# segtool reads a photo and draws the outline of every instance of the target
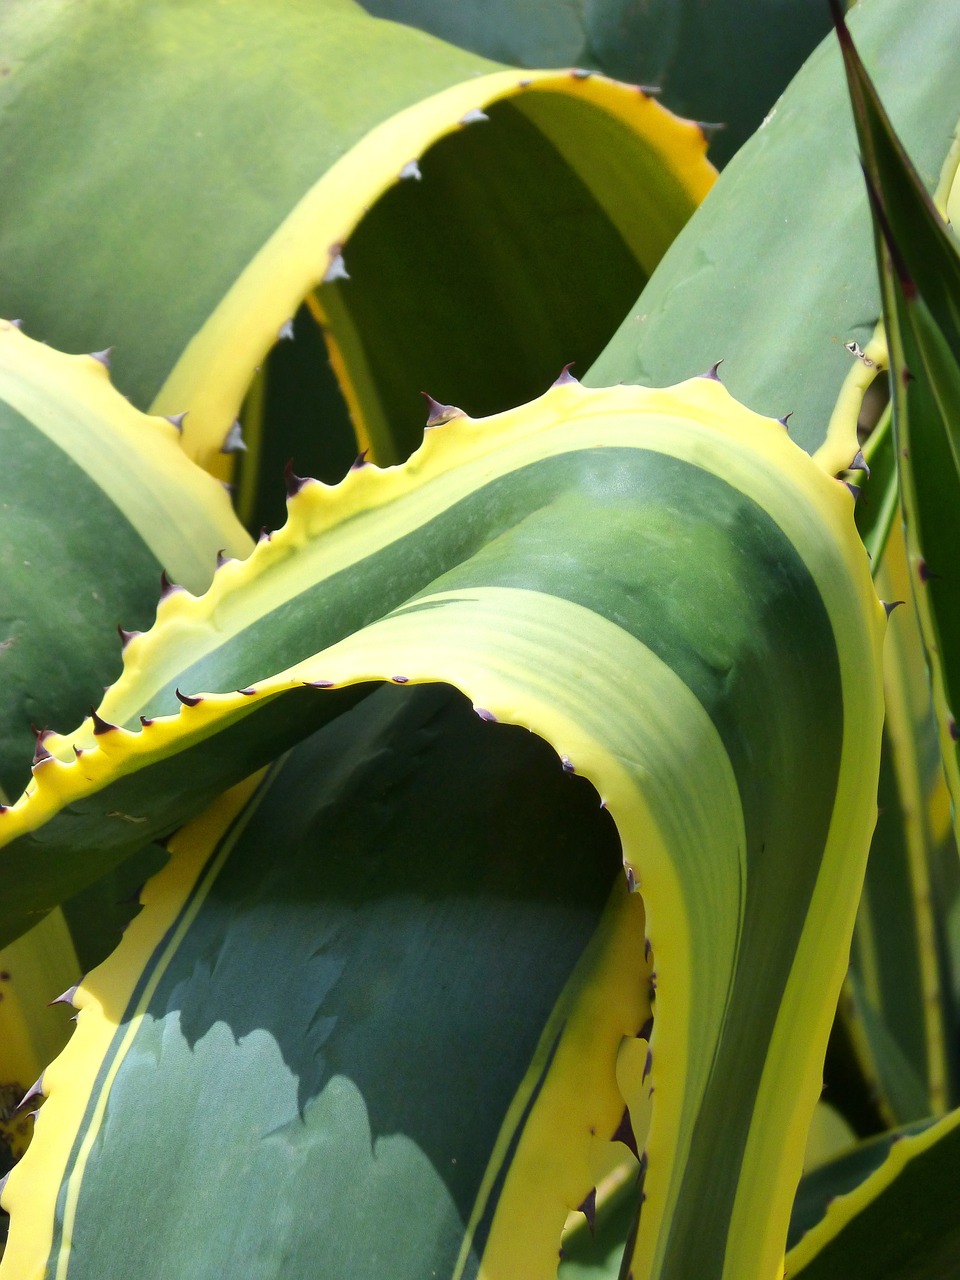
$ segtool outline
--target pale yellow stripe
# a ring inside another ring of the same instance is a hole
[[[628,125],[659,150],[676,151],[681,158],[676,167],[676,184],[689,189],[691,208],[697,204],[716,176],[705,156],[703,137],[690,132],[696,129],[652,102],[648,107],[636,89],[596,75],[582,81],[565,72],[507,70],[459,83],[398,113],[377,126],[324,173],[254,257],[191,341],[156,397],[152,410],[165,414],[189,408],[184,445],[200,465],[220,475],[219,445],[239,409],[253,370],[262,363],[285,321],[292,317],[305,297],[323,280],[339,247],[344,245],[361,217],[400,176],[401,169],[443,136],[458,131],[466,114],[518,93],[558,92],[594,105]]]
[[[142,415],[112,386],[106,367],[89,355],[68,356],[27,337],[5,321],[0,321],[0,397],[64,452],[106,495],[174,578],[196,590],[204,590],[211,580],[218,549],[224,548],[238,558],[247,556],[253,544],[232,512],[223,487],[185,457],[176,428],[163,420]]]
[[[118,948],[82,981],[74,1000],[79,1012],[76,1031],[66,1048],[44,1073],[46,1100],[37,1119],[35,1137],[23,1160],[12,1170],[2,1201],[11,1216],[9,1239],[0,1268],[1,1280],[46,1280],[58,1197],[94,1085],[144,968],[180,912],[217,841],[247,805],[264,776],[263,771],[226,792],[203,816],[187,826],[170,842],[171,860],[144,888],[143,909],[129,925]],[[252,805],[211,867],[187,913],[163,953],[114,1054],[68,1182],[62,1234],[63,1247],[56,1261],[55,1280],[64,1280],[69,1266],[72,1233],[84,1170],[101,1127],[111,1086],[136,1034],[155,989],[242,828],[253,812]]]

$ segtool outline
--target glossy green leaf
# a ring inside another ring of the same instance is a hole
[[[297,749],[210,839],[203,825],[176,838],[170,872],[148,888],[146,910],[114,959],[78,990],[79,1032],[67,1055],[45,1074],[46,1103],[31,1161],[49,1159],[48,1126],[77,1134],[65,1173],[65,1212],[57,1211],[50,1265],[75,1278],[137,1275],[370,1276],[389,1257],[393,1275],[476,1274],[479,1263],[501,1273],[505,1217],[533,1217],[516,1274],[541,1275],[544,1234],[554,1265],[563,1218],[586,1197],[625,1112],[614,1069],[623,1040],[644,1031],[650,1012],[642,901],[626,889],[615,828],[586,782],[566,776],[548,745],[521,729],[484,724],[451,689],[384,689]],[[14,1199],[13,1267],[22,1267],[44,1238],[24,1242]],[[152,1166],[149,1202],[123,1194],[147,1162]],[[542,1143],[555,1144],[560,1131],[564,1155],[545,1165]],[[631,1044],[642,1065],[647,1044]],[[25,1210],[38,1227],[38,1204]]]
[[[831,36],[808,61],[760,129],[726,169],[710,198],[682,233],[587,379],[598,385],[619,377],[656,385],[677,380],[724,359],[723,374],[734,395],[770,415],[792,414],[789,427],[800,444],[811,453],[825,445],[824,464],[835,472],[848,466],[856,451],[855,424],[862,392],[874,373],[843,348],[850,341],[867,348],[881,309],[870,245],[870,217],[856,162],[856,144],[839,53]],[[960,7],[937,0],[876,0],[853,8],[849,22],[890,113],[929,190],[934,188],[960,114]],[[828,438],[835,405],[844,400]]]
[[[618,826],[628,886],[642,889],[657,991],[650,1080],[656,1091],[646,1156],[645,1199],[630,1254],[635,1276],[673,1277],[712,1271],[727,1278],[775,1269],[782,1252],[809,1119],[819,1094],[824,1050],[845,964],[872,821],[880,726],[879,647],[883,616],[854,527],[851,494],[791,442],[781,426],[738,407],[715,378],[660,392],[624,387],[594,393],[566,381],[524,409],[483,421],[457,417],[432,432],[403,468],[353,470],[337,490],[306,481],[291,499],[287,525],[243,564],[225,564],[204,598],[173,592],[161,605],[155,630],[126,647],[124,675],[100,707],[100,718],[55,741],[27,796],[7,814],[3,868],[17,868],[15,910],[52,892],[35,854],[57,875],[74,874],[92,857],[120,857],[133,843],[190,812],[235,769],[275,755],[278,744],[343,715],[348,697],[367,715],[371,683],[450,683],[467,694],[479,716],[531,728],[553,746],[565,770],[592,781]],[[492,1274],[553,1277],[565,1213],[550,1219],[529,1210],[527,1192],[491,1226]],[[25,1162],[10,1180],[7,1203],[34,1201]],[[25,1225],[23,1239],[52,1240]]]
[[[724,164],[754,131],[803,60],[829,28],[828,14],[819,0],[747,0],[743,3],[706,4],[699,0],[648,0],[642,5],[626,0],[496,0],[460,0],[455,5],[438,0],[364,0],[364,7],[379,16],[410,23],[456,44],[499,61],[526,67],[568,65],[595,69],[625,81],[660,86],[666,106],[686,116],[723,126],[711,143],[711,159]]]
[[[0,308],[24,317],[29,332],[68,350],[114,346],[117,384],[139,404],[167,414],[188,410],[183,441],[193,457],[223,478],[230,474],[234,423],[257,369],[307,299],[321,327],[360,441],[383,464],[400,459],[419,442],[424,416],[420,390],[481,415],[533,397],[570,361],[587,366],[714,178],[699,126],[677,120],[639,90],[604,79],[505,69],[410,28],[373,19],[351,0],[245,0],[172,6],[166,0],[55,7],[38,27],[31,0],[17,0],[6,23],[12,39],[10,74],[0,82],[0,110],[6,141],[0,160]],[[292,432],[298,424],[268,392],[262,435]],[[343,407],[331,393],[332,436],[343,440]],[[250,514],[271,509],[263,490],[247,501]],[[328,428],[314,420],[321,450]],[[69,230],[56,212],[68,202]]]
[[[0,322],[0,504],[4,540],[0,552],[0,799],[13,799],[27,782],[38,731],[82,717],[121,668],[115,629],[145,630],[153,620],[161,571],[201,592],[211,583],[219,549],[245,556],[251,545],[218,485],[183,455],[175,425],[139,414],[111,387],[104,357],[61,355],[23,336],[8,322]]]

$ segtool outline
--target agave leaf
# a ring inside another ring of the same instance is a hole
[[[423,429],[420,390],[481,415],[530,398],[568,361],[589,362],[714,178],[700,127],[676,119],[637,89],[597,77],[508,70],[407,27],[373,19],[351,0],[244,0],[227,6],[208,0],[175,10],[163,0],[130,6],[61,6],[37,36],[32,0],[17,0],[12,19],[11,73],[4,81],[7,141],[0,170],[5,205],[0,233],[0,305],[25,317],[29,330],[66,349],[115,345],[117,384],[138,403],[167,414],[189,410],[183,440],[192,456],[224,479],[233,473],[236,419],[253,376],[307,298],[323,329],[361,445],[386,464],[408,454]],[[50,224],[69,191],[70,234]],[[254,493],[247,506],[262,511],[265,499]],[[110,92],[90,94],[89,84],[110,85]]]
[[[960,592],[942,568],[953,563],[955,552],[955,516],[960,498],[960,446],[956,434],[960,415],[960,257],[956,245],[913,168],[842,23],[839,30],[877,234],[877,250],[889,347],[898,473],[915,604],[932,677],[937,726],[946,775],[956,814],[960,791],[957,745],[959,736],[952,708],[960,705]]]
[[[794,1204],[788,1240],[788,1249],[794,1248],[804,1236],[824,1219],[831,1203],[837,1196],[847,1195],[884,1164],[894,1145],[904,1137],[921,1133],[936,1122],[932,1119],[926,1119],[884,1133],[853,1145],[806,1173],[801,1181]]]
[[[174,592],[160,605],[156,630],[126,647],[125,672],[92,721],[57,742],[26,796],[5,814],[4,868],[16,868],[17,899],[3,902],[11,926],[16,911],[42,910],[62,879],[195,810],[209,788],[233,780],[225,761],[248,765],[338,714],[377,680],[407,685],[444,680],[465,692],[481,716],[533,728],[573,771],[593,782],[618,825],[629,882],[642,888],[657,977],[657,1019],[651,1047],[657,1099],[646,1150],[649,1169],[632,1263],[635,1276],[686,1274],[722,1258],[724,1276],[774,1269],[781,1254],[809,1116],[817,1100],[832,1005],[839,993],[872,822],[880,727],[879,646],[883,616],[854,527],[851,495],[791,442],[781,426],[738,407],[714,376],[659,393],[625,387],[592,393],[566,380],[526,408],[485,421],[456,418],[436,430],[403,468],[353,470],[338,490],[292,482],[288,523],[242,564],[226,564],[204,598]],[[136,732],[138,714],[156,718]]]
[[[884,600],[909,602],[892,614],[884,649],[885,723],[878,798],[879,810],[854,937],[849,984],[837,1013],[840,1020],[828,1069],[830,1096],[863,1136],[946,1110],[954,1091],[951,1047],[955,1022],[955,964],[949,945],[950,924],[956,913],[960,875],[920,633],[915,615],[901,523],[896,519],[874,577]]]
[[[807,62],[761,128],[725,170],[711,197],[681,234],[589,376],[598,386],[616,377],[655,385],[675,381],[723,357],[725,379],[736,397],[773,416],[791,412],[790,430],[810,453],[822,448],[824,465],[834,472],[846,467],[856,450],[855,424],[862,393],[876,371],[843,349],[851,341],[867,353],[881,306],[869,241],[869,210],[860,184],[847,94],[835,40],[829,38]],[[960,113],[960,7],[927,0],[904,6],[897,0],[877,0],[852,9],[850,23],[891,115],[928,189],[933,189]],[[833,416],[852,370],[853,382]]]
[[[12,944],[0,950],[0,1178],[26,1148],[33,1126],[31,1113],[41,1101],[39,1091],[24,1103],[25,1098],[52,1058],[61,1051],[68,1039],[69,1025],[61,1007],[51,1007],[50,1002],[76,982],[80,968],[62,913],[56,910]]]
[[[955,1019],[953,992],[955,977],[947,945],[948,922],[957,907],[960,872],[950,815],[949,795],[942,771],[920,632],[914,608],[902,526],[898,520],[889,540],[876,581],[883,599],[908,601],[892,615],[885,643],[884,664],[886,769],[882,764],[879,803],[882,810],[873,842],[861,910],[863,926],[856,936],[854,955],[865,993],[923,1082],[929,1100],[924,1114],[942,1114],[953,1095],[950,1061]],[[893,1124],[915,1118],[900,1111]]]
[[[523,730],[485,724],[451,689],[383,689],[299,748],[241,806],[234,800],[174,840],[171,868],[147,888],[146,908],[114,957],[77,989],[78,1033],[67,1054],[45,1074],[46,1102],[35,1144],[7,1197],[15,1218],[7,1264],[16,1271],[71,1256],[72,1275],[222,1274],[224,1267],[250,1276],[371,1275],[388,1234],[394,1272],[471,1274],[480,1262],[497,1274],[507,1254],[523,1275],[551,1274],[565,1216],[588,1196],[625,1111],[615,1067],[620,1056],[646,1060],[650,1002],[642,901],[628,892],[613,823],[586,782],[567,777],[548,746]],[[152,1213],[121,1190],[146,1159],[153,1159]],[[39,1169],[47,1203],[30,1192],[22,1230],[17,1200]],[[54,1160],[61,1169],[67,1212],[55,1209]],[[543,1159],[560,1137],[565,1157]]]
[[[786,1274],[804,1280],[835,1280],[855,1275],[861,1280],[923,1280],[927,1277],[950,1274],[955,1268],[958,1246],[958,1204],[956,1171],[960,1154],[960,1112],[955,1111],[921,1131],[895,1134],[885,1161],[852,1190],[833,1199],[821,1220],[786,1256]],[[864,1153],[864,1163],[887,1146],[886,1140]],[[856,1167],[838,1169],[837,1173],[856,1175]]]
[[[220,486],[184,457],[175,425],[137,413],[112,387],[103,357],[62,355],[24,336],[11,324],[0,321],[0,490],[4,535],[0,623],[0,798],[15,796],[29,779],[29,762],[36,743],[42,757],[42,737],[53,723],[67,724],[100,699],[104,683],[116,676],[120,666],[116,634],[118,623],[131,631],[147,628],[152,620],[160,571],[200,592],[211,583],[220,548],[243,557],[251,545]]]
[[[463,0],[454,6],[438,0],[364,0],[364,7],[376,15],[412,24],[481,55],[519,66],[573,65],[597,70],[621,80],[659,86],[666,105],[684,115],[720,126],[711,143],[711,159],[723,165],[759,126],[767,110],[829,26],[828,14],[818,0],[774,0],[707,6],[697,0],[647,0],[642,6],[626,0],[568,0],[559,4],[552,0],[500,0],[496,3]]]

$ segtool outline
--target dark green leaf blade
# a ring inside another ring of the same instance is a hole
[[[896,1135],[885,1162],[852,1191],[833,1200],[821,1221],[787,1255],[786,1268],[791,1280],[897,1280],[947,1280],[956,1274],[960,1243],[960,1112],[954,1112],[922,1131]],[[883,1142],[863,1153],[864,1160],[883,1149]],[[852,1170],[841,1166],[836,1172],[841,1175]]]
[[[890,356],[892,397],[900,493],[911,571],[911,583],[932,678],[941,751],[957,818],[960,793],[955,708],[960,707],[960,585],[955,576],[957,515],[960,503],[960,259],[956,245],[909,160],[839,15],[837,23],[861,147],[867,189],[875,224],[877,256]]]

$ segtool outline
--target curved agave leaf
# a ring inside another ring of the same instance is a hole
[[[642,903],[623,880],[614,825],[587,784],[566,777],[547,745],[522,730],[484,724],[452,690],[436,687],[382,690],[300,747],[256,790],[248,786],[174,841],[171,868],[148,887],[145,910],[114,957],[78,988],[78,1037],[43,1079],[49,1098],[28,1163],[7,1195],[15,1220],[7,1264],[16,1275],[49,1265],[74,1276],[242,1271],[245,1276],[371,1275],[388,1236],[394,1274],[465,1274],[500,1274],[507,1249],[516,1274],[535,1276],[554,1266],[564,1217],[591,1194],[599,1160],[623,1123],[625,1101],[617,1081],[617,1060],[646,1061],[650,1014]],[[153,1222],[123,1186],[151,1150]],[[49,1193],[39,1198],[22,1179],[31,1168]],[[170,1126],[170,1103],[191,1124]],[[60,1172],[67,1206],[54,1208]],[[230,1243],[211,1252],[210,1235]],[[227,1072],[229,1092],[214,1085]]]
[[[253,767],[384,680],[403,685],[444,680],[468,694],[480,716],[531,727],[554,747],[567,769],[592,781],[618,824],[629,883],[642,889],[659,994],[652,1047],[656,1100],[646,1151],[648,1174],[632,1264],[635,1276],[743,1275],[775,1269],[782,1249],[835,998],[839,992],[872,822],[880,727],[879,648],[883,617],[854,528],[850,493],[792,444],[780,424],[742,410],[712,375],[661,393],[626,386],[592,393],[567,380],[522,410],[485,421],[456,418],[436,430],[403,468],[353,470],[338,490],[292,478],[288,523],[244,564],[226,564],[203,599],[176,592],[161,603],[156,630],[127,646],[124,675],[88,725],[54,743],[27,796],[4,814],[4,869],[16,867],[19,899],[4,903],[8,921],[106,848],[114,858],[192,809],[235,768]],[[544,1276],[556,1270],[556,1245],[536,1261]],[[508,1231],[504,1258],[525,1257]]]
[[[659,86],[669,108],[696,119],[717,122],[722,128],[711,144],[711,157],[717,165],[726,162],[760,124],[766,112],[829,26],[827,10],[816,0],[773,0],[709,6],[698,0],[647,0],[642,6],[627,0],[539,0],[500,0],[496,3],[462,0],[453,6],[440,0],[362,0],[366,9],[378,16],[406,22],[487,57],[520,66],[573,65],[594,69],[622,80]]]
[[[809,1231],[787,1256],[787,1274],[797,1280],[839,1280],[854,1275],[863,1280],[922,1280],[926,1277],[950,1274],[955,1268],[958,1246],[958,1206],[956,1170],[960,1156],[960,1113],[954,1112],[919,1132],[896,1136],[885,1161],[853,1190],[832,1200],[819,1224]]]
[[[67,357],[27,338],[10,323],[0,321],[0,505],[3,511],[4,545],[0,573],[0,794],[16,795],[29,779],[29,763],[39,730],[38,757],[43,755],[42,739],[52,722],[68,723],[100,700],[103,684],[119,671],[114,628],[144,629],[151,623],[160,571],[200,592],[211,582],[219,549],[246,556],[251,544],[220,486],[183,456],[175,424],[138,414],[110,385],[106,354]]]
[[[233,425],[252,377],[309,294],[362,439],[386,463],[405,455],[420,437],[420,388],[482,414],[528,399],[567,361],[590,361],[713,179],[700,127],[679,121],[635,88],[572,73],[519,73],[453,48],[410,28],[373,19],[350,0],[242,0],[227,6],[208,0],[175,10],[163,0],[127,6],[61,7],[37,37],[32,4],[20,0],[9,23],[14,39],[11,73],[4,82],[7,143],[0,173],[5,205],[0,238],[0,304],[25,316],[29,328],[60,347],[115,344],[119,387],[162,414],[188,410],[184,446],[202,465],[226,477],[237,442]],[[49,215],[70,191],[71,233],[57,236]],[[89,94],[90,83],[110,84],[110,94]],[[387,191],[388,209],[372,208]]]
[[[855,141],[839,54],[832,36],[810,58],[761,128],[725,170],[711,198],[682,233],[587,379],[599,385],[617,377],[656,385],[674,381],[723,357],[725,379],[737,397],[771,414],[791,413],[790,430],[807,451],[823,450],[824,466],[835,472],[847,466],[856,449],[855,426],[861,395],[876,371],[855,358],[851,385],[841,397],[851,369],[848,341],[867,352],[881,305],[870,247],[869,213],[856,163]],[[960,8],[928,0],[905,7],[896,0],[874,0],[851,11],[850,24],[892,116],[926,184],[932,191],[960,113]]]

